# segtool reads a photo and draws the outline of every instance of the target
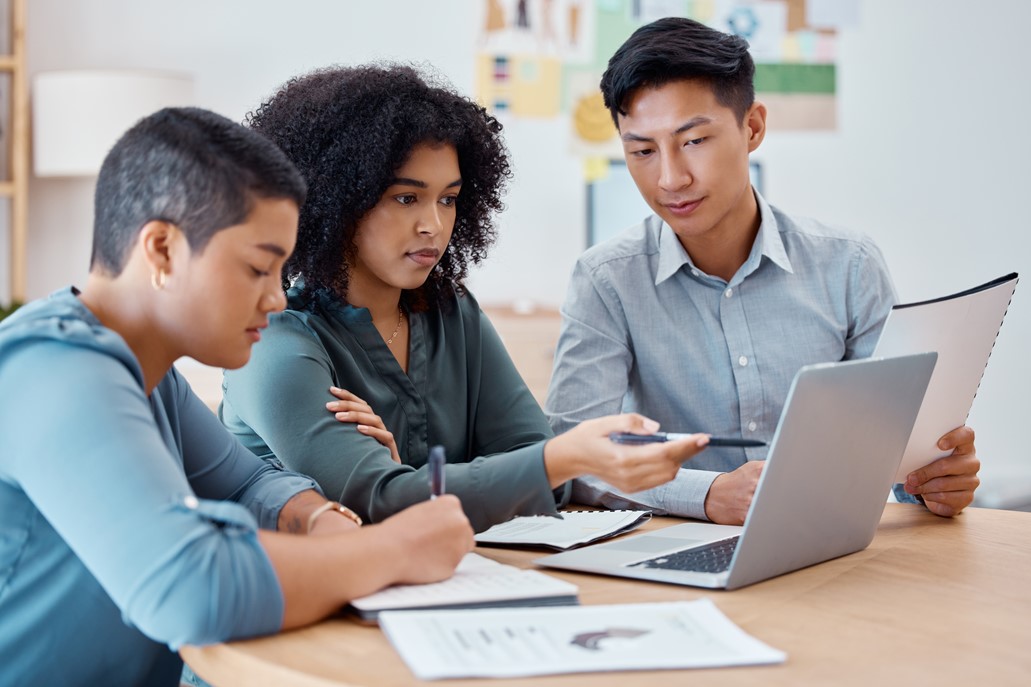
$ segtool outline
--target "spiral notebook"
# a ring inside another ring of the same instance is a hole
[[[562,519],[549,516],[520,516],[475,535],[477,544],[492,546],[516,546],[539,547],[562,551],[610,538],[635,529],[652,518],[650,511],[627,510],[593,510],[589,511],[565,511],[561,513]]]
[[[872,357],[889,357],[936,350],[938,359],[908,444],[896,476],[896,482],[903,482],[910,472],[948,454],[937,449],[937,440],[947,432],[965,424],[1018,280],[1018,273],[1012,273],[964,291],[932,300],[895,306],[890,313]]]

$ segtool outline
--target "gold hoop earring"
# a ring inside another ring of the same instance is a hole
[[[159,291],[163,289],[165,285],[165,273],[163,270],[159,270],[155,273],[152,273],[151,282],[153,289]]]

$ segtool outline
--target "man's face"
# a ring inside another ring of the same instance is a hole
[[[755,102],[741,121],[731,109],[719,103],[708,83],[701,80],[680,80],[655,88],[643,88],[634,93],[626,107],[627,115],[619,115],[619,128],[628,169],[645,201],[674,231],[686,247],[694,240],[727,239],[753,229],[754,205],[750,187],[748,156],[760,144],[765,128],[765,108]]]

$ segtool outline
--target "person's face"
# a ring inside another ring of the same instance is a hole
[[[257,198],[250,214],[244,222],[216,232],[201,253],[186,255],[184,272],[170,276],[177,280],[178,315],[182,324],[182,344],[188,355],[208,365],[232,369],[243,366],[249,359],[252,345],[260,340],[260,330],[267,326],[269,314],[283,310],[286,302],[282,286],[282,267],[295,245],[299,213],[293,200]]]
[[[364,298],[381,289],[416,289],[424,283],[446,249],[452,234],[456,218],[456,204],[462,183],[457,153],[453,146],[420,144],[414,148],[407,162],[397,170],[389,186],[376,205],[361,219],[355,234],[355,253],[349,275],[349,299],[353,301],[356,294]]]
[[[640,192],[653,211],[669,225],[683,242],[714,232],[750,231],[752,226],[748,213],[753,204],[750,186],[748,156],[761,142],[765,129],[765,107],[755,102],[741,122],[730,107],[719,104],[710,86],[701,80],[680,80],[659,87],[639,89],[629,101],[626,116],[619,115],[619,129],[628,169]]]

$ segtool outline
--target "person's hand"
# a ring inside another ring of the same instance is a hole
[[[731,472],[721,474],[712,482],[704,503],[706,517],[712,522],[717,524],[738,525],[743,524],[766,461],[749,461]]]
[[[356,430],[375,439],[390,450],[392,460],[397,463],[402,463],[393,434],[387,429],[381,417],[374,413],[370,405],[354,394],[346,390],[331,386],[328,391],[340,400],[327,402],[326,408],[333,413],[338,421],[356,424]]]
[[[903,487],[907,493],[921,496],[927,508],[937,515],[945,517],[955,516],[973,501],[974,492],[980,483],[977,473],[980,467],[974,443],[974,432],[970,427],[964,426],[946,433],[938,442],[938,448],[943,451],[953,449],[952,453],[910,473]]]
[[[445,494],[434,499],[422,502],[406,509],[385,520],[380,526],[383,540],[398,542],[398,557],[406,562],[398,582],[412,584],[430,583],[449,578],[465,554],[474,548],[473,531],[457,497]]]
[[[591,474],[626,492],[636,492],[666,483],[675,477],[682,463],[701,451],[708,443],[708,435],[697,434],[673,441],[640,445],[617,444],[608,437],[612,432],[653,433],[658,429],[658,423],[638,414],[631,413],[588,420],[547,442],[544,449],[545,465],[551,486],[555,487],[577,476]]]

